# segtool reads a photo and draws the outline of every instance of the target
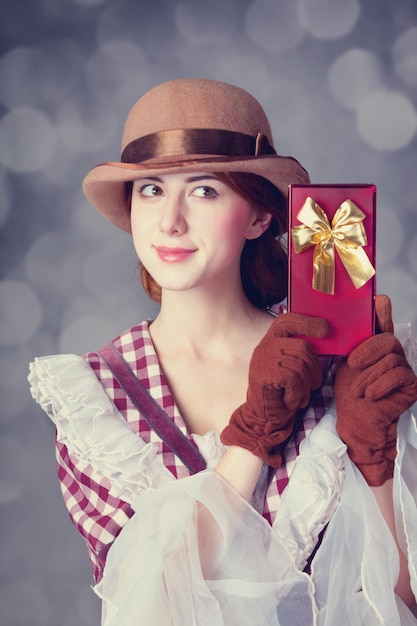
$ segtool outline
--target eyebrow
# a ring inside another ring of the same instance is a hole
[[[202,175],[198,176],[194,176],[188,177],[185,181],[186,183],[195,182],[203,180],[219,180],[218,178],[212,175]],[[141,180],[147,180],[161,183],[163,182],[163,178],[154,176],[146,176],[142,179],[138,179]]]
[[[203,175],[201,176],[196,176],[187,178],[186,180],[187,184],[189,182],[195,182],[203,180],[218,180],[218,178],[213,175]]]

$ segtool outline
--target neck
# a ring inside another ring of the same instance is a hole
[[[151,334],[155,345],[166,351],[175,351],[179,346],[181,350],[188,349],[196,353],[200,353],[218,349],[219,345],[229,344],[233,340],[239,341],[242,335],[242,331],[247,331],[259,318],[265,314],[250,303],[241,288],[233,291],[218,285],[209,289],[195,289],[178,292],[170,291],[163,291],[160,312],[151,326]]]

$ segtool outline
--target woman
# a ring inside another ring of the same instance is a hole
[[[393,331],[389,300],[381,295],[375,302],[380,333],[360,345],[336,369],[334,382],[307,339],[326,335],[325,320],[287,313],[279,305],[286,295],[286,255],[280,239],[286,230],[285,199],[289,183],[308,183],[308,174],[295,159],[275,154],[268,120],[258,102],[244,90],[216,81],[184,78],[155,87],[136,103],[125,122],[121,162],[101,163],[87,175],[83,188],[90,202],[114,224],[132,234],[146,292],[161,305],[155,320],[138,324],[95,353],[40,358],[31,365],[32,394],[56,423],[59,471],[64,497],[72,520],[87,542],[103,607],[103,624],[286,624],[417,624],[411,609],[416,596],[417,537],[411,520],[415,519],[417,434],[408,410],[417,398],[417,380]]]

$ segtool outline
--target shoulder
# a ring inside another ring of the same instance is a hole
[[[156,385],[159,389],[162,374],[160,368],[158,358],[149,331],[150,321],[145,320],[123,332],[108,343],[116,347],[133,372],[146,388],[150,388]],[[134,408],[128,400],[125,392],[121,387],[114,372],[110,368],[105,358],[100,357],[100,348],[96,351],[84,354],[83,358],[90,368],[110,398],[128,421],[135,421],[134,412],[129,416],[129,411]]]
[[[126,330],[108,342],[114,345],[120,352],[128,363],[132,366],[134,366],[142,354],[149,350],[152,346],[149,330],[150,320],[145,320]],[[99,378],[101,378],[101,373],[107,370],[100,358],[99,354],[101,347],[96,351],[92,351],[84,354],[83,357],[86,362],[88,362]]]
[[[29,374],[28,378],[32,396],[42,407],[46,412],[51,413],[51,406],[56,404],[63,406],[67,401],[69,397],[85,393],[94,387],[94,396],[97,392],[102,396],[103,388],[114,387],[113,375],[101,359],[98,352],[92,351],[81,356],[74,354],[59,354],[37,357],[29,364]],[[138,353],[143,352],[150,339],[148,321],[143,321],[131,328],[126,330],[111,341],[121,352],[126,360],[136,363]]]
[[[56,422],[57,415],[68,415],[89,403],[96,403],[107,408],[109,401],[88,362],[80,356],[73,354],[64,354],[39,357],[29,364],[29,374],[28,379],[32,396],[45,412]]]

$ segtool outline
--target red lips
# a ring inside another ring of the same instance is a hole
[[[155,249],[158,255],[161,260],[167,263],[178,263],[184,261],[197,251],[194,249],[190,249],[178,247],[160,246],[156,246]]]

